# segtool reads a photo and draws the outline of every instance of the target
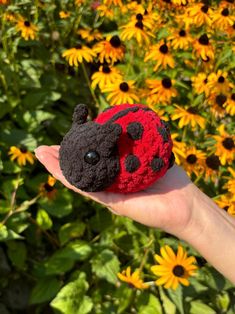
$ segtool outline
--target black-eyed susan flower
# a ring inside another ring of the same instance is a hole
[[[103,36],[102,35],[97,29],[94,29],[88,28],[86,29],[82,29],[78,30],[78,34],[82,37],[81,38],[86,40],[87,42],[91,42],[95,40],[101,40]]]
[[[148,30],[146,28],[144,25],[142,20],[137,20],[133,23],[134,22],[129,22],[129,23],[120,27],[121,30],[122,28],[122,31],[120,35],[121,39],[125,41],[126,40],[130,40],[131,38],[135,38],[137,42],[140,46],[143,45],[149,45],[150,41],[150,37],[154,38],[156,36]]]
[[[192,256],[188,257],[186,251],[179,244],[177,254],[173,251],[171,247],[166,245],[160,248],[161,256],[156,254],[154,257],[159,265],[155,265],[151,267],[151,270],[155,275],[161,277],[155,281],[156,285],[164,285],[165,289],[171,288],[175,290],[179,284],[183,284],[185,286],[189,286],[189,277],[194,275],[198,267],[194,264],[196,263],[195,257]]]
[[[210,109],[212,113],[216,118],[219,117],[223,118],[226,114],[226,112],[225,108],[227,107],[228,103],[228,98],[225,94],[221,93],[217,94],[214,93],[210,95],[207,100],[209,105],[210,105]]]
[[[93,89],[98,85],[101,90],[102,92],[104,88],[113,84],[118,80],[118,81],[122,80],[122,76],[120,72],[117,68],[110,66],[106,65],[102,65],[101,67],[100,65],[99,71],[94,73],[91,78],[92,81],[91,86]]]
[[[98,14],[102,17],[110,18],[108,19],[112,20],[114,19],[114,11],[109,7],[106,5],[102,4],[100,5],[95,9],[100,13]]]
[[[182,160],[182,164],[186,172],[190,175],[193,173],[198,177],[202,174],[204,170],[204,166],[206,155],[203,151],[199,150],[194,147],[186,147],[185,152],[185,158]]]
[[[66,59],[71,67],[72,66],[78,67],[79,64],[83,62],[83,60],[87,61],[88,62],[92,62],[94,57],[96,56],[96,53],[91,49],[89,47],[83,46],[80,44],[79,43],[76,47],[68,49],[63,52],[62,57]]]
[[[228,194],[223,194],[219,197],[214,200],[220,208],[224,210],[229,214],[233,216],[235,216],[235,199],[234,194],[226,193]]]
[[[214,59],[214,49],[212,45],[210,44],[208,35],[206,34],[204,34],[200,36],[199,39],[195,40],[193,47],[195,53],[197,57],[200,57],[203,61],[207,61],[213,59]]]
[[[216,144],[215,145],[216,149],[215,153],[220,159],[222,165],[225,165],[226,163],[231,164],[234,159],[235,155],[235,136],[233,135],[228,134],[225,130],[225,125],[221,124],[218,128],[219,135],[213,135],[212,137],[216,140]]]
[[[196,108],[194,107],[190,107],[186,109],[183,108],[177,105],[174,106],[176,107],[173,112],[170,119],[175,120],[179,119],[179,123],[178,124],[179,128],[183,128],[183,127],[188,125],[192,127],[193,131],[198,126],[200,126],[200,128],[204,129],[206,124],[206,119],[198,114],[198,112]]]
[[[232,116],[235,115],[235,92],[233,93],[227,98],[227,103],[226,101],[225,108],[226,112]]]
[[[174,30],[170,36],[168,38],[171,42],[171,47],[176,50],[178,49],[187,50],[191,45],[193,41],[192,37],[190,36],[189,32],[183,29],[179,29],[181,30]]]
[[[210,92],[210,91],[207,84],[208,83],[207,74],[203,72],[201,72],[196,75],[196,76],[191,77],[192,85],[193,88],[197,94],[205,93],[206,96],[208,96]]]
[[[59,15],[61,19],[66,19],[70,16],[70,12],[62,11],[61,12],[60,10]]]
[[[187,5],[189,1],[187,0],[171,0],[173,4],[178,5]]]
[[[9,22],[15,22],[16,20],[17,19],[15,14],[13,13],[12,13],[7,12],[3,14],[3,20]]]
[[[113,5],[116,6],[122,7],[123,5],[122,1],[120,0],[105,0],[103,1],[105,5],[109,6],[109,7]]]
[[[131,268],[129,265],[126,270],[124,270],[120,273],[117,274],[118,278],[122,281],[127,283],[132,287],[134,287],[138,289],[144,289],[149,288],[149,285],[143,282],[143,281],[140,277],[140,271],[141,270],[137,269],[132,273],[131,272]]]
[[[188,16],[189,20],[189,24],[193,24],[197,27],[199,27],[205,25],[211,26],[212,22],[211,15],[212,17],[212,10],[209,6],[209,5],[202,3],[195,3],[193,4],[187,8],[186,7],[186,12]]]
[[[24,18],[20,16],[17,21],[16,28],[17,31],[21,32],[21,37],[25,39],[27,42],[29,39],[33,40],[36,38],[37,30],[38,32],[38,27],[31,22]]]
[[[112,63],[123,60],[125,52],[125,48],[120,39],[119,36],[115,35],[113,36],[107,36],[107,39],[97,43],[93,48],[93,51],[98,54],[99,61],[103,64],[106,60],[107,63]]]
[[[173,148],[172,148],[175,158],[175,160],[176,164],[180,165],[182,159],[185,159],[186,143],[177,140],[175,139],[179,137],[179,134],[175,133],[174,132],[171,136],[173,143]]]
[[[76,4],[79,8],[84,2],[84,0],[75,0],[75,6]]]
[[[103,92],[105,92],[109,93],[106,100],[110,101],[110,105],[116,105],[125,103],[132,104],[136,101],[138,102],[139,101],[139,97],[137,95],[136,90],[134,85],[136,81],[131,80],[127,81],[118,81],[111,85],[104,88],[103,87]]]
[[[168,44],[161,40],[158,44],[150,46],[149,49],[149,50],[146,54],[144,60],[144,62],[146,62],[150,60],[152,61],[156,61],[156,63],[153,70],[156,71],[161,67],[164,69],[166,69],[169,65],[169,67],[174,68],[175,64],[174,60],[170,52]]]
[[[219,8],[219,9],[214,11],[212,15],[213,25],[216,28],[218,28],[222,30],[225,30],[235,22],[235,16],[234,16],[229,8],[223,7],[225,8]]]
[[[24,166],[28,161],[30,164],[34,164],[35,158],[33,154],[24,146],[19,147],[19,148],[15,146],[11,146],[10,149],[9,153],[8,153],[11,157],[9,158],[13,161],[16,160],[19,166]]]
[[[229,171],[232,177],[229,177],[229,178],[225,185],[224,184],[224,188],[228,190],[228,192],[229,192],[233,195],[235,195],[235,171],[232,167],[228,167],[228,171]]]
[[[170,102],[172,97],[176,97],[177,95],[177,90],[173,87],[174,81],[167,77],[162,78],[164,79],[147,79],[146,82],[147,85],[150,90],[149,92],[149,96],[147,98],[147,104],[152,105],[157,102],[160,103],[168,103]]]
[[[212,154],[207,157],[206,156],[205,163],[205,180],[209,179],[209,178],[213,180],[217,180],[219,172],[219,171],[221,164],[219,158],[219,157],[214,154]]]
[[[211,92],[217,93],[223,93],[225,94],[230,91],[231,88],[233,88],[233,84],[228,80],[228,73],[224,71],[220,70],[216,71],[218,72],[213,72],[208,75],[207,80],[207,85]]]
[[[57,192],[57,190],[54,186],[56,182],[56,180],[53,176],[49,175],[48,178],[47,182],[41,184],[39,188],[39,192],[41,196],[46,197],[50,199],[52,199],[56,196]]]

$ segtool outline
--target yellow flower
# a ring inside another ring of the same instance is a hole
[[[227,113],[231,115],[231,116],[235,115],[235,91],[234,94],[233,92],[229,98],[227,98],[227,102],[224,107]]]
[[[175,290],[178,286],[180,284],[187,286],[190,284],[188,278],[191,276],[193,276],[197,267],[194,263],[197,262],[193,256],[188,257],[186,252],[179,244],[177,254],[172,250],[172,248],[166,245],[160,249],[161,255],[154,255],[155,259],[160,265],[155,265],[151,267],[151,271],[157,276],[161,277],[155,281],[156,285],[164,285],[165,289],[172,288]]]
[[[182,159],[182,163],[185,170],[189,176],[193,173],[197,176],[201,175],[204,170],[204,166],[206,157],[205,153],[200,150],[199,150],[194,147],[187,147],[185,151],[185,157],[186,158]]]
[[[122,7],[123,5],[121,0],[105,0],[103,1],[105,5],[110,6],[115,5],[113,6],[118,6]]]
[[[99,71],[94,73],[91,78],[92,80],[91,86],[94,90],[95,89],[97,85],[98,85],[102,92],[104,88],[111,85],[115,83],[116,80],[122,80],[122,76],[119,70],[113,67],[106,65],[102,65],[101,67],[100,65]]]
[[[233,168],[229,167],[228,166],[228,170],[232,176],[230,179],[229,177],[229,179],[224,186],[224,188],[226,188],[231,194],[235,195],[235,170]]]
[[[220,9],[214,12],[212,16],[213,24],[213,26],[217,29],[225,30],[226,29],[230,26],[232,26],[235,21],[235,15],[234,17],[231,13],[231,9],[230,11],[229,8],[220,8]]]
[[[60,10],[59,15],[61,19],[65,19],[69,17],[70,16],[70,12],[61,11]]]
[[[217,93],[225,93],[229,91],[233,86],[233,84],[232,83],[228,81],[228,73],[221,70],[218,70],[217,73],[214,72],[208,75],[207,81],[207,85],[211,92]]]
[[[221,118],[225,116],[226,115],[226,111],[225,108],[227,108],[228,104],[228,97],[224,94],[223,93],[217,94],[214,93],[210,95],[208,99],[207,99],[209,104],[211,105],[210,108],[210,109],[212,113],[217,119],[217,117],[221,117]]]
[[[16,17],[14,13],[11,13],[7,12],[3,14],[3,19],[8,22],[15,22],[16,21]]]
[[[34,25],[34,24],[27,20],[22,17],[19,17],[16,27],[17,31],[21,32],[21,37],[23,37],[26,41],[30,39],[34,40],[36,38],[36,34],[38,30],[37,26]]]
[[[115,105],[128,103],[129,104],[133,104],[136,100],[138,103],[139,99],[139,98],[136,94],[136,93],[134,85],[135,81],[131,80],[129,81],[118,81],[115,83],[110,85],[105,88],[103,88],[103,92],[107,92],[110,94],[106,97],[108,101],[111,101],[110,106]]]
[[[57,189],[54,188],[55,182],[56,184],[56,180],[53,176],[49,175],[48,178],[47,182],[40,185],[39,190],[40,195],[47,198],[52,199],[54,198],[57,192]]]
[[[176,97],[177,95],[177,90],[173,87],[174,81],[167,77],[166,77],[161,80],[153,79],[147,79],[146,82],[147,85],[150,89],[146,102],[148,103],[146,104],[152,105],[157,102],[158,103],[168,103],[170,102],[172,97]]]
[[[172,133],[171,136],[173,143],[173,148],[172,148],[175,158],[175,160],[176,164],[180,165],[182,159],[185,159],[185,155],[186,145],[184,142],[177,141],[176,138],[180,135],[176,133]]]
[[[144,62],[149,61],[147,60],[155,61],[157,62],[154,68],[154,71],[157,71],[161,65],[163,69],[166,69],[169,65],[169,67],[174,68],[175,65],[174,60],[171,54],[170,54],[168,45],[162,41],[161,42],[155,45],[149,47],[149,51],[146,54],[144,60]]]
[[[210,154],[205,160],[205,180],[206,180],[210,178],[214,181],[218,179],[219,169],[221,165],[219,158],[219,157],[213,154]]]
[[[168,40],[171,40],[171,44],[172,48],[176,50],[179,49],[187,50],[191,45],[193,41],[192,37],[190,36],[188,32],[183,29],[179,30],[174,30],[174,32],[168,38]]]
[[[89,28],[87,29],[80,29],[78,32],[79,35],[81,35],[81,38],[87,40],[87,42],[90,42],[94,40],[98,40],[102,39],[102,35],[97,29],[93,29]]]
[[[206,122],[205,118],[199,115],[197,109],[194,107],[190,107],[186,109],[183,108],[177,105],[174,105],[177,107],[171,117],[172,121],[173,120],[181,119],[179,121],[179,128],[183,128],[185,126],[190,125],[194,131],[198,125],[199,127],[203,129],[205,128]]]
[[[12,156],[9,158],[13,161],[14,160],[16,160],[20,167],[26,165],[27,160],[30,164],[33,164],[35,159],[34,155],[30,152],[29,152],[25,146],[22,146],[19,148],[15,146],[11,146],[8,154]]]
[[[84,3],[84,0],[75,0],[75,5],[80,6]]]
[[[192,4],[190,7],[186,8],[186,12],[190,20],[190,25],[191,23],[199,27],[205,25],[211,26],[212,22],[211,16],[213,11],[212,10],[209,6],[203,3],[194,3],[196,4]]]
[[[7,0],[0,0],[0,5],[5,5],[9,3],[11,1]]]
[[[191,78],[192,83],[192,87],[193,87],[197,94],[205,93],[206,96],[208,96],[210,92],[210,91],[207,84],[208,81],[207,76],[205,73],[201,73],[201,72]]]
[[[96,56],[95,52],[91,49],[85,46],[83,46],[79,44],[76,48],[72,48],[64,51],[62,55],[69,63],[70,66],[76,66],[76,67],[81,63],[83,62],[83,59],[87,61],[88,62],[92,62],[94,57]]]
[[[227,193],[229,194],[224,194],[222,195],[218,198],[214,199],[214,200],[220,208],[225,210],[229,214],[235,217],[235,199],[234,194]]]
[[[98,43],[93,47],[93,51],[98,54],[99,61],[103,64],[106,60],[107,63],[112,63],[123,60],[124,57],[125,49],[119,37],[120,36],[115,35],[113,36],[107,36],[107,39]]]
[[[193,46],[196,56],[201,58],[204,61],[214,59],[214,49],[212,45],[210,43],[207,34],[204,34],[200,36],[199,39],[194,42],[194,46]]]
[[[215,153],[220,159],[222,165],[224,165],[227,163],[231,164],[234,159],[235,155],[235,136],[229,135],[225,130],[225,124],[224,126],[223,124],[219,126],[218,131],[219,131],[219,135],[215,135],[211,136],[216,140],[216,149]]]
[[[148,285],[144,283],[142,279],[140,279],[140,271],[141,270],[137,269],[131,274],[131,268],[130,266],[125,270],[124,270],[120,273],[117,274],[117,275],[120,280],[125,282],[134,287],[138,289],[145,289],[149,287]]]
[[[102,16],[109,18],[111,20],[113,20],[114,16],[114,13],[112,9],[111,9],[107,6],[103,4],[101,6],[100,4],[97,8],[97,11],[99,11],[101,17],[104,17]]]

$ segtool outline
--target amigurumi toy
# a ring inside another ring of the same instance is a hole
[[[73,123],[71,128],[62,141],[59,152],[60,167],[67,181],[76,187],[84,191],[94,192],[97,191],[106,191],[123,193],[136,192],[145,189],[165,174],[167,170],[174,164],[174,155],[172,152],[172,141],[167,123],[159,118],[155,112],[143,105],[137,104],[133,105],[125,104],[111,107],[100,113],[94,121],[87,121],[88,111],[86,105],[80,104],[75,109],[73,116]]]

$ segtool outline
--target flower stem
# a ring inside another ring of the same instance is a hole
[[[98,109],[98,104],[99,102],[92,88],[91,87],[89,78],[87,72],[86,68],[84,64],[85,63],[81,63],[82,68],[84,76],[86,80],[86,82],[87,84],[93,99],[95,103],[95,105]]]

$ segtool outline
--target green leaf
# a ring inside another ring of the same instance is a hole
[[[50,229],[52,227],[53,223],[50,217],[47,212],[43,209],[39,209],[37,212],[36,220],[38,225],[42,228],[40,229],[46,230]]]
[[[86,276],[85,273],[80,273],[78,279],[74,281],[69,283],[61,289],[54,300],[50,303],[51,307],[55,310],[55,313],[68,314],[86,314],[91,312],[93,305],[91,298],[85,295],[85,294],[88,289],[88,284],[86,280]]]
[[[61,287],[61,281],[60,281],[54,277],[47,277],[39,280],[36,285],[33,289],[31,293],[30,300],[30,304],[37,304],[45,302],[50,300],[55,297]]]
[[[62,245],[63,245],[71,239],[77,238],[82,236],[85,230],[86,226],[83,222],[79,221],[74,222],[68,223],[62,226],[59,231],[59,238]]]
[[[17,129],[5,129],[7,130],[2,130],[0,134],[0,141],[2,141],[8,144],[8,147],[13,146],[25,145],[31,151],[35,149],[37,145],[37,143],[34,137],[26,131]]]
[[[136,306],[138,311],[137,310],[138,314],[147,314],[145,313],[152,314],[163,314],[161,304],[158,298],[156,297],[152,294],[146,291],[143,291],[138,298]]]
[[[5,225],[0,224],[0,241],[7,241],[15,239],[22,239],[24,238],[12,230],[7,228]]]
[[[116,288],[115,295],[115,299],[116,297],[119,301],[119,304],[117,312],[117,314],[121,314],[129,307],[133,300],[133,295],[134,297],[135,290],[131,288],[127,285],[126,284],[122,284],[117,290]]]
[[[8,202],[5,200],[0,200],[0,214],[2,215],[8,213],[11,209],[9,202]]]
[[[111,283],[116,284],[117,280],[117,273],[118,273],[120,269],[119,264],[120,264],[118,259],[116,255],[110,250],[106,249],[94,257],[91,261],[92,266],[92,270],[99,278],[104,279]]]
[[[18,173],[22,171],[22,168],[18,166],[19,165],[15,162],[9,161],[4,161],[3,164],[3,173],[11,174],[14,173]]]
[[[162,301],[164,310],[166,314],[175,314],[176,312],[176,307],[173,302],[169,299],[165,293],[164,289],[160,286],[159,289],[160,296]]]
[[[23,120],[25,123],[26,128],[30,131],[32,131],[38,128],[38,127],[43,121],[48,120],[52,120],[55,116],[56,115],[40,110],[36,110],[38,111],[26,111],[23,115]]]
[[[192,301],[190,305],[191,305],[190,312],[190,314],[216,314],[216,313],[212,308],[205,304],[200,301]]]
[[[177,308],[179,312],[179,313],[184,314],[183,298],[182,287],[181,288],[180,284],[176,290],[171,289],[167,289],[166,292],[170,298]]]
[[[10,259],[13,265],[20,269],[24,270],[25,268],[25,263],[27,255],[27,250],[24,242],[9,241],[7,244],[8,248],[8,256]]]

